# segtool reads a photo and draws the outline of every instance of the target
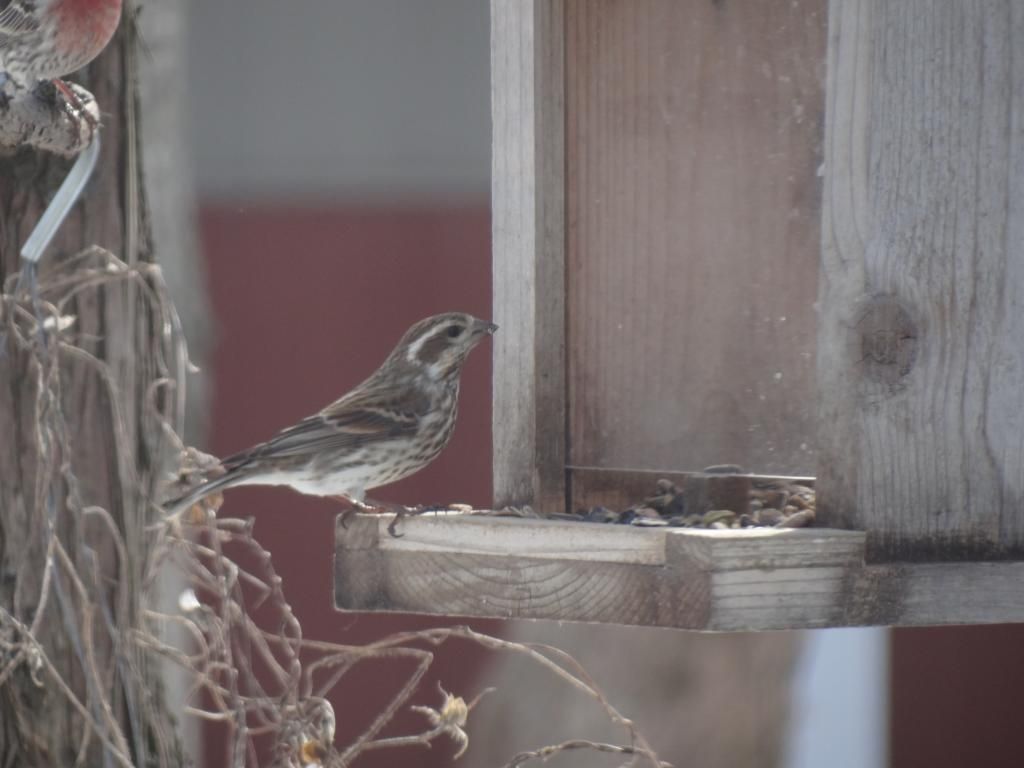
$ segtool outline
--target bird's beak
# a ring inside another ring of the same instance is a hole
[[[477,333],[491,335],[498,329],[497,325],[491,322],[483,321],[478,321],[476,329]]]

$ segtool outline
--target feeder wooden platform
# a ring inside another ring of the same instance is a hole
[[[388,517],[360,515],[336,531],[335,598],[338,609],[360,611],[391,611],[473,617],[543,619],[713,630],[760,630],[875,625],[913,625],[1024,621],[1024,563],[889,564],[864,565],[865,533],[825,529],[773,529],[705,530],[637,527],[444,513],[403,519],[400,539],[387,534]]]
[[[692,469],[727,461],[759,473],[816,475],[816,530],[695,531],[484,518],[407,520],[401,540],[387,537],[379,520],[361,518],[338,536],[336,583],[339,608],[608,622],[719,630],[1023,621],[1024,613],[1024,185],[1024,68],[1010,52],[1024,49],[1024,26],[1007,5],[936,1],[924,15],[878,0],[774,0],[758,3],[601,3],[588,0],[491,0],[494,302],[493,467],[494,504],[559,512],[637,500],[651,482],[624,467]]]

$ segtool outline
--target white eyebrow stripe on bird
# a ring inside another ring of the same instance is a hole
[[[418,360],[419,352],[426,341],[436,335],[436,331],[423,335],[413,341],[406,350],[406,357],[409,362],[416,363]]]

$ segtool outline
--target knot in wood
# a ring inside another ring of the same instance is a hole
[[[917,354],[918,330],[910,314],[894,296],[883,295],[869,299],[862,311],[856,325],[860,348],[859,362],[863,372],[870,380],[891,385],[900,384],[913,367]]]

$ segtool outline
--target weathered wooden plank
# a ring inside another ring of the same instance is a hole
[[[386,533],[387,519],[360,515],[346,528],[336,527],[335,605],[343,610],[388,611],[503,618],[547,619],[727,631],[834,627],[843,626],[1024,622],[1024,563],[864,564],[865,533],[822,529],[751,529],[735,530],[647,529],[579,523],[451,515],[403,520],[403,537],[395,538]]]
[[[438,552],[456,552],[473,555],[505,555],[511,552],[523,553],[534,559],[569,559],[603,563],[623,563],[639,565],[665,565],[664,537],[647,537],[641,529],[621,526],[585,525],[570,521],[545,521],[544,525],[521,525],[516,518],[467,517],[462,515],[435,515],[430,514],[417,520],[415,537],[391,537],[376,543],[380,551],[433,553]],[[459,524],[451,525],[451,517],[459,517]]]
[[[1021,598],[1021,587],[1024,583],[1024,562],[1007,563],[932,564],[892,567],[879,566],[871,569],[876,580],[882,575],[904,582],[904,588],[900,598],[900,623],[915,624],[963,624],[997,622],[1013,623],[1024,620],[1024,602]]]
[[[508,618],[527,616],[616,623],[643,624],[669,619],[661,613],[669,603],[658,595],[665,569],[652,566],[664,564],[664,540],[644,536],[641,530],[626,532],[640,535],[616,536],[610,527],[591,526],[595,531],[573,539],[564,529],[568,524],[534,525],[521,520],[498,518],[466,518],[456,521],[423,517],[403,522],[402,538],[390,537],[379,518],[359,515],[345,528],[337,527],[336,570],[336,605],[351,610],[390,610]],[[444,550],[438,535],[446,528],[455,546]],[[562,545],[544,547],[543,541],[555,539],[554,530],[560,530]],[[522,546],[527,538],[542,548],[536,553]],[[526,552],[531,555],[507,557],[509,552]]]
[[[1024,551],[1024,330],[1024,106],[1024,58],[1013,53],[1024,48],[1024,6],[1007,2],[832,0],[830,16],[818,381],[820,404],[819,519],[829,525],[869,530],[869,556],[895,560],[972,560],[1018,556]]]
[[[395,539],[386,533],[387,520],[359,515],[347,528],[337,527],[336,570],[336,605],[348,610],[387,610],[512,618],[537,618],[707,629],[770,628],[825,625],[840,602],[836,594],[843,586],[843,569],[862,558],[863,534],[801,530],[682,531],[486,517],[414,518],[403,522],[403,536]],[[755,596],[768,585],[771,597],[748,605],[727,603]],[[753,583],[735,577],[741,573],[763,574]]]
[[[814,472],[814,392],[815,300],[819,257],[819,179],[824,101],[825,0],[766,0],[745,3],[666,0],[566,0],[568,374],[570,465],[692,470],[727,461],[761,473],[809,474]]]
[[[563,0],[491,0],[493,153],[492,198],[494,317],[501,331],[495,336],[493,396],[493,480],[496,506],[531,504],[552,510],[565,506],[564,149]]]

